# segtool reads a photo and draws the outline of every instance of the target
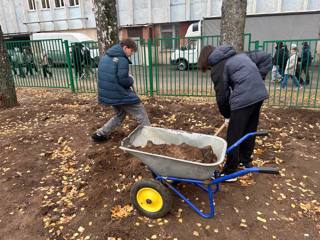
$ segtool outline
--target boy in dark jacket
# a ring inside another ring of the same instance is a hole
[[[216,99],[220,113],[224,116],[225,119],[230,119],[227,132],[227,142],[229,147],[247,133],[256,131],[259,120],[260,109],[264,100],[268,98],[268,94],[263,80],[272,67],[272,59],[271,55],[263,52],[256,52],[236,54],[236,51],[229,45],[223,45],[216,48],[212,46],[205,46],[201,51],[198,62],[198,67],[204,71],[211,66],[211,78],[214,84],[214,88],[216,93]],[[226,163],[223,170],[223,174],[229,174],[237,171],[238,166],[241,162],[245,167],[252,167],[252,161],[251,156],[253,152],[255,143],[255,138],[250,138],[244,142],[237,148],[228,154]]]
[[[127,39],[116,45],[107,50],[107,51],[100,61],[98,68],[98,99],[100,103],[112,106],[115,112],[115,116],[112,118],[100,128],[92,135],[92,139],[97,142],[100,142],[108,140],[108,136],[112,130],[123,122],[127,114],[132,115],[140,125],[150,125],[149,119],[144,107],[139,98],[133,90],[133,77],[129,75],[129,64],[131,64],[130,60],[128,59],[137,49],[136,43],[131,39]]]

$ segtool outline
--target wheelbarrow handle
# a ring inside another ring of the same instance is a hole
[[[279,174],[279,169],[275,167],[259,167],[259,173],[274,174]]]
[[[255,136],[267,136],[268,134],[268,132],[266,131],[260,131],[258,132],[254,132],[248,133],[245,135],[232,145],[228,147],[228,150],[227,148],[226,153],[230,153],[231,151],[237,147],[243,142],[249,138]]]
[[[260,132],[255,132],[255,136],[268,136],[269,132],[267,131],[258,131]]]

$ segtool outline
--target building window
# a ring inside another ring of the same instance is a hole
[[[176,29],[175,25],[164,25],[162,26],[161,27],[161,48],[164,49],[175,49],[179,47],[179,41],[178,39],[179,35],[177,31],[176,33]]]
[[[199,23],[194,23],[192,26],[192,31],[194,32],[199,31]]]
[[[301,11],[303,10],[304,0],[283,0],[282,3],[282,10],[283,12],[292,11]]]
[[[55,4],[56,8],[63,7],[64,7],[64,0],[55,0]]]
[[[79,4],[79,0],[70,0],[69,3],[70,6],[78,6]]]
[[[49,9],[50,7],[50,5],[49,0],[42,0],[42,8],[45,9]]]
[[[35,0],[28,0],[29,8],[29,10],[35,10],[36,9]]]

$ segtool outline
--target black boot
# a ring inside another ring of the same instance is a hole
[[[107,136],[98,134],[99,133],[93,133],[91,137],[94,142],[103,142],[108,140]]]

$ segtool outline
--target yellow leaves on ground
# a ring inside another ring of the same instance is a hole
[[[300,203],[299,206],[304,212],[316,220],[319,220],[320,210],[320,203],[316,200],[312,200],[314,201],[304,203]]]
[[[240,181],[241,186],[248,186],[256,184],[256,183],[253,178],[253,175],[251,174],[246,174],[248,175],[241,176],[239,181]]]
[[[111,217],[114,218],[118,219],[119,218],[123,218],[127,217],[132,214],[133,210],[133,207],[130,205],[126,205],[122,207],[119,205],[114,206],[111,210]]]
[[[58,144],[60,144],[60,147],[56,149],[52,152],[51,159],[55,160],[56,159],[67,159],[73,157],[75,155],[75,151],[74,151],[67,145],[68,143],[68,141],[64,141],[62,137],[61,136],[58,140]]]

